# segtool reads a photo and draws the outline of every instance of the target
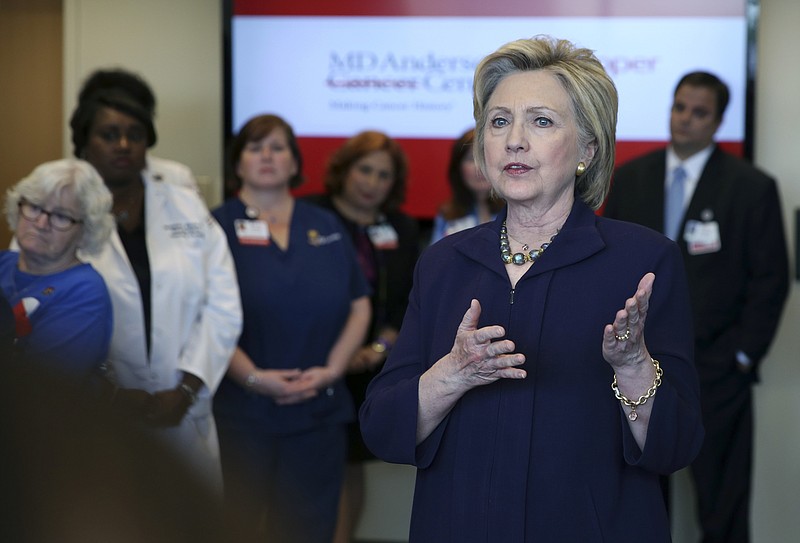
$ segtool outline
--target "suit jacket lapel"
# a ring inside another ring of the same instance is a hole
[[[718,172],[721,166],[720,157],[721,150],[717,147],[709,158],[703,170],[686,211],[681,229],[681,232],[683,232],[687,218],[697,219],[703,217],[703,211],[707,209],[710,204],[718,200],[720,195],[724,192],[724,185],[723,176]]]

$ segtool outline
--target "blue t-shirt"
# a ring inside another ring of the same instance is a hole
[[[246,216],[244,204],[238,199],[231,199],[213,212],[226,234],[236,267],[243,307],[243,329],[238,346],[261,368],[288,369],[326,365],[330,350],[338,339],[349,316],[352,300],[369,294],[368,287],[358,264],[352,243],[334,214],[302,201],[296,201],[291,220],[288,246],[285,251],[272,242],[264,245],[262,240],[247,235],[254,222]],[[226,377],[215,395],[215,413],[229,421],[258,422],[261,429],[275,434],[303,431],[324,423],[348,422],[354,419],[352,402],[342,380],[310,401],[298,405],[278,406],[269,397],[252,394]]]
[[[16,351],[25,358],[79,379],[85,378],[106,360],[113,327],[113,317],[111,301],[103,279],[90,264],[80,264],[57,273],[46,275],[34,275],[18,270],[18,252],[2,251],[0,255],[0,288],[14,310]]]

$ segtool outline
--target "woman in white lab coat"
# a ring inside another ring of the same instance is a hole
[[[241,330],[241,305],[235,272],[225,236],[195,191],[164,181],[146,168],[146,150],[157,141],[151,113],[123,92],[105,89],[81,101],[70,120],[75,154],[95,166],[113,195],[113,210],[119,226],[101,252],[88,259],[103,276],[111,294],[114,311],[114,328],[108,364],[114,405],[167,440],[214,485],[221,485],[217,436],[210,401],[223,376]]]

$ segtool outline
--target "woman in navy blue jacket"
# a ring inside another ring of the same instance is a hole
[[[617,96],[614,85],[593,53],[563,40],[541,37],[508,43],[479,63],[475,77],[476,161],[507,206],[495,221],[452,235],[427,250],[420,259],[400,336],[382,372],[372,382],[360,414],[365,441],[383,460],[413,464],[418,468],[410,541],[497,542],[670,540],[669,523],[657,476],[684,468],[696,455],[703,438],[697,378],[693,363],[691,321],[686,281],[678,247],[660,234],[635,225],[604,219],[594,213],[607,194],[614,161]]]

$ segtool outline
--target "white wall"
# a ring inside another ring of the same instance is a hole
[[[798,506],[798,489],[800,485],[800,359],[800,297],[798,281],[793,281],[789,300],[776,342],[764,366],[761,383],[756,390],[756,463],[753,502],[755,540],[766,542],[795,540],[800,532],[800,510]],[[800,3],[795,0],[762,0],[756,108],[756,163],[779,178],[783,200],[785,221],[789,235],[791,257],[795,258],[796,237],[794,213],[800,206],[800,174],[798,150],[800,146],[800,134],[796,126],[800,118],[800,75],[797,56],[800,49]]]
[[[83,78],[96,67],[120,65],[141,73],[153,86],[159,101],[157,123],[159,142],[153,153],[187,163],[201,179],[209,181],[209,205],[214,205],[221,194],[222,154],[222,57],[221,8],[219,0],[65,0],[65,114],[72,112],[77,91]],[[794,287],[777,341],[763,367],[763,382],[756,388],[757,432],[753,510],[754,540],[758,542],[791,541],[800,530],[800,515],[797,510],[797,490],[800,486],[800,335],[800,296]],[[756,163],[779,179],[791,245],[795,244],[793,209],[800,208],[800,134],[795,127],[800,119],[800,72],[796,56],[800,48],[800,3],[796,0],[761,0],[758,58],[756,137]],[[361,536],[377,539],[400,539],[406,523],[413,471],[402,467],[374,465],[370,467],[370,492],[378,492],[362,525]],[[696,538],[687,477],[683,473],[678,477],[674,499],[676,543],[688,543]],[[65,154],[70,154],[69,137],[65,130]]]

